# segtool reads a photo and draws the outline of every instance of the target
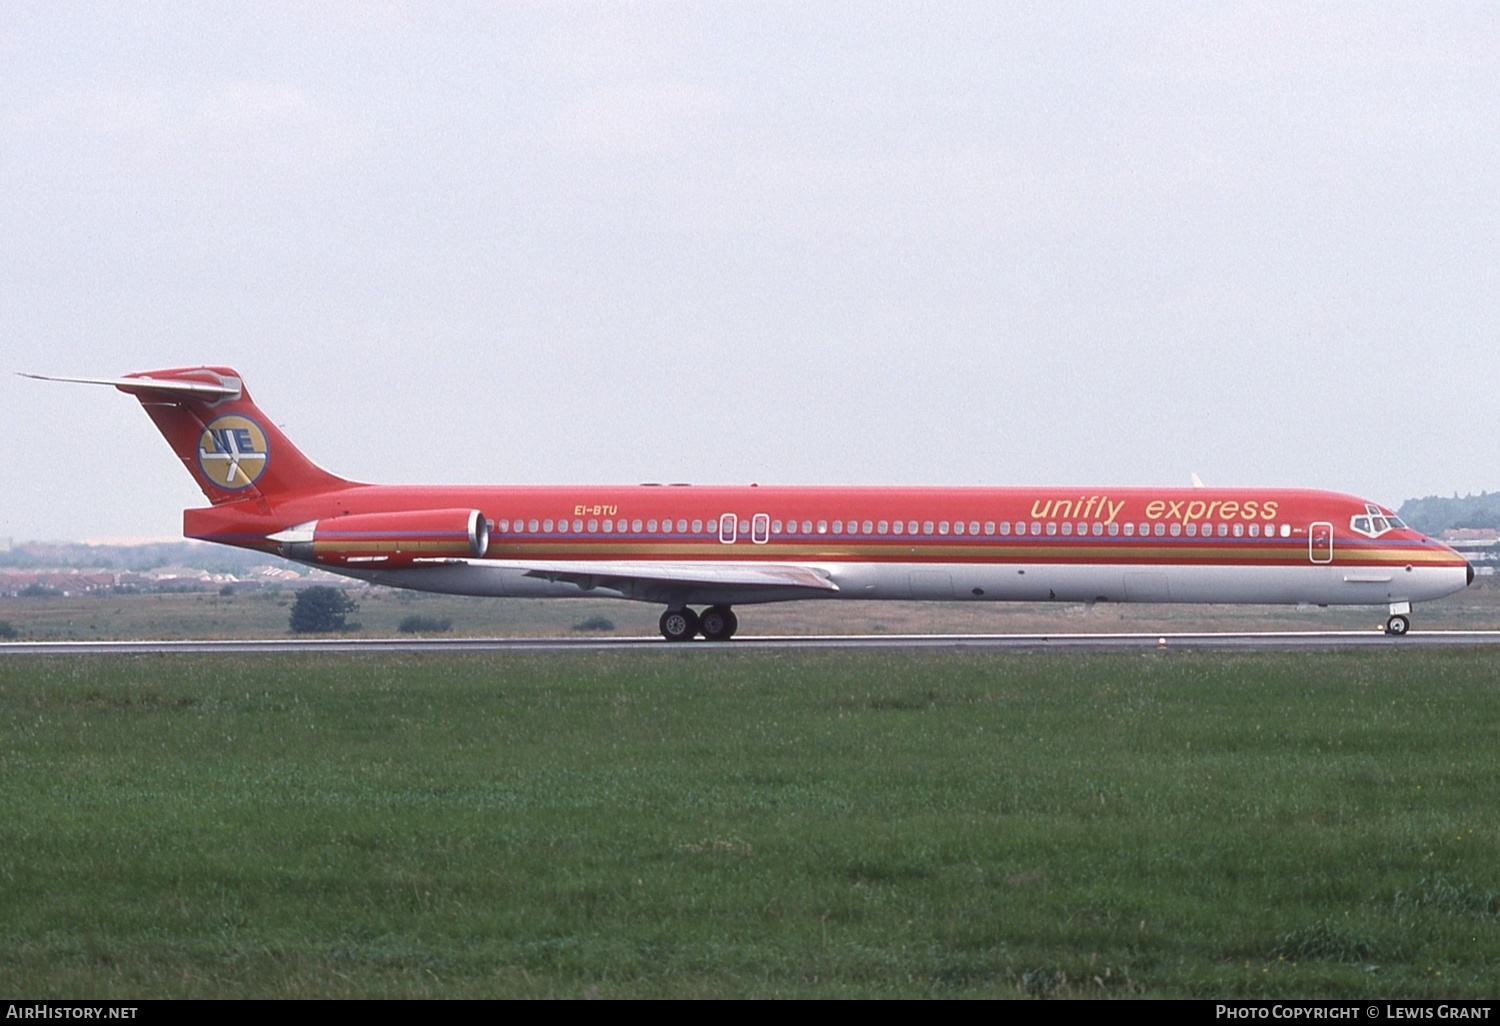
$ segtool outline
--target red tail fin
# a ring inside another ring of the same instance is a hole
[[[218,505],[250,498],[270,499],[348,487],[352,483],[323,470],[303,455],[257,407],[234,369],[221,367],[194,367],[141,372],[105,382],[136,397],[212,504]]]

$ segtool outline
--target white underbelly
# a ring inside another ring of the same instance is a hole
[[[384,570],[341,569],[336,572],[390,586],[453,594],[548,598],[624,598],[652,602],[679,600],[695,603],[745,604],[796,599],[1200,603],[1367,605],[1430,600],[1461,590],[1468,583],[1464,567],[1353,568],[1330,565],[1278,566],[1203,566],[1147,564],[990,564],[831,563],[813,566],[837,585],[836,592],[790,588],[680,586],[659,580],[628,582],[586,590],[568,581],[553,581],[476,560]]]
[[[823,567],[840,587],[836,598],[1016,601],[1203,603],[1300,603],[1350,605],[1429,600],[1460,590],[1467,585],[1465,569],[1448,567],[1385,568],[1370,570],[1325,565],[1216,567],[1183,565],[997,564],[839,564]]]

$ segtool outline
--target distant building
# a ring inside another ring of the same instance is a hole
[[[209,572],[201,569],[181,566],[167,566],[145,571],[144,575],[149,579],[158,583],[197,582],[208,582],[211,578]]]
[[[1493,528],[1458,528],[1445,530],[1442,535],[1442,541],[1465,556],[1475,567],[1475,573],[1485,576],[1494,575],[1494,566],[1485,564],[1493,564],[1500,556],[1500,532]]]
[[[1442,533],[1442,540],[1451,546],[1457,543],[1467,543],[1473,546],[1494,545],[1500,541],[1500,531],[1494,528],[1449,528]]]
[[[254,568],[250,573],[264,578],[282,581],[297,581],[302,575],[293,570],[281,567],[267,565]]]

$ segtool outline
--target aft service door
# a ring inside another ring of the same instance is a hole
[[[1328,522],[1314,522],[1309,529],[1309,554],[1311,562],[1319,564],[1331,563],[1333,559],[1333,525]]]

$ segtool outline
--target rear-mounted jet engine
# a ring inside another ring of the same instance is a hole
[[[307,563],[390,566],[408,565],[417,560],[483,558],[488,546],[488,520],[476,509],[449,509],[349,515],[302,524],[268,536],[283,557]]]

